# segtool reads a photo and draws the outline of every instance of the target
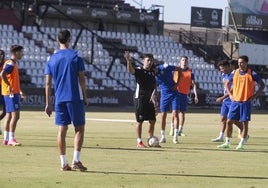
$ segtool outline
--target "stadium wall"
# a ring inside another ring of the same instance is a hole
[[[134,91],[118,91],[96,90],[88,90],[88,100],[90,106],[109,107],[120,107],[133,106],[133,97]],[[38,106],[40,107],[45,106],[45,92],[44,88],[22,88],[24,92],[25,92],[27,96],[25,100],[21,100],[22,106]],[[219,108],[220,104],[216,103],[216,99],[221,95],[219,94],[201,93],[198,95],[199,99],[199,103],[194,105],[194,95],[190,94],[188,97],[188,104],[190,108],[198,107],[199,108]],[[253,100],[252,104],[254,109],[268,109],[268,96],[263,95],[258,98]],[[56,98],[52,97],[52,103],[53,105]]]

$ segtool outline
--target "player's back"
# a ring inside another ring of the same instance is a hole
[[[77,51],[76,51],[69,49],[63,49],[65,50],[60,50],[51,56],[47,64],[46,73],[47,74],[51,74],[53,78],[55,92],[57,99],[58,102],[77,100],[81,100],[82,95],[80,85],[79,87],[78,80],[78,72],[84,70],[84,66],[82,60],[78,55]],[[81,61],[80,63],[78,62]]]

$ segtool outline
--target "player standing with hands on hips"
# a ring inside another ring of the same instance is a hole
[[[54,83],[55,97],[55,123],[58,127],[57,142],[58,151],[60,155],[61,167],[62,171],[78,170],[85,171],[88,169],[80,163],[80,154],[84,139],[85,123],[85,105],[87,105],[87,96],[85,76],[84,73],[85,69],[83,61],[81,57],[79,57],[77,51],[68,48],[71,40],[71,36],[69,30],[61,30],[58,34],[58,40],[60,48],[57,52],[51,55],[46,65],[45,71],[46,79],[45,94],[46,92],[46,104],[45,111],[49,117],[52,113],[51,98],[52,78]],[[66,136],[69,124],[73,123],[75,131],[74,142],[74,149],[72,166],[70,167],[67,161],[66,154]]]
[[[225,83],[225,87],[229,95],[232,102],[229,109],[228,116],[226,131],[226,140],[224,144],[217,146],[219,148],[230,148],[231,143],[231,139],[233,128],[233,124],[236,120],[242,122],[242,126],[243,126],[241,134],[241,140],[235,150],[240,150],[244,149],[244,145],[246,141],[248,133],[248,125],[251,118],[251,101],[259,96],[263,91],[265,87],[265,84],[257,73],[248,67],[248,62],[249,60],[247,56],[240,56],[238,59],[238,68],[230,75]],[[258,91],[257,89],[255,93],[255,81],[258,86]],[[233,86],[231,89],[229,82],[233,82]]]

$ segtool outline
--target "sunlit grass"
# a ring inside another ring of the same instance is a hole
[[[268,182],[267,163],[268,151],[267,128],[267,114],[253,114],[249,132],[251,136],[244,151],[236,151],[235,148],[238,143],[237,133],[235,127],[232,142],[232,148],[227,150],[221,150],[216,147],[219,143],[211,143],[211,139],[219,134],[219,113],[187,113],[184,131],[187,136],[178,138],[180,143],[176,145],[172,143],[172,137],[167,135],[167,143],[162,144],[162,148],[155,148],[137,149],[133,122],[134,114],[126,112],[87,112],[87,120],[85,140],[81,155],[81,160],[88,168],[88,172],[60,172],[60,162],[56,147],[56,134],[57,128],[54,124],[54,117],[49,118],[45,116],[44,112],[32,111],[22,111],[16,134],[17,139],[22,143],[21,147],[0,146],[0,173],[0,188],[59,187],[93,187],[110,188],[123,187],[152,188],[159,187],[163,188],[188,187],[212,187],[259,188],[266,187]],[[73,127],[70,125],[67,137],[67,159],[71,163],[73,151]],[[121,122],[97,121],[92,119],[102,119],[119,119],[132,121]],[[145,121],[143,128],[143,139],[146,140],[148,126]],[[158,120],[156,127],[155,135],[160,136],[159,124]],[[167,134],[169,131],[170,115],[167,120]]]

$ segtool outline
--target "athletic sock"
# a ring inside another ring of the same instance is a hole
[[[226,144],[231,144],[231,138],[230,137],[226,137]]]
[[[9,140],[9,132],[8,131],[4,131],[4,140]]]
[[[224,138],[224,132],[220,132],[219,137],[220,138]]]
[[[66,155],[60,155],[61,166],[63,167],[68,163],[66,157]]]
[[[139,143],[143,140],[141,138],[137,138],[137,143]]]
[[[183,126],[181,125],[179,125],[179,127],[178,131],[181,132],[183,131]]]
[[[79,162],[80,160],[80,151],[74,151],[73,160],[73,162]]]
[[[245,142],[245,138],[241,138],[239,145],[243,145]]]
[[[165,138],[165,130],[161,130],[161,137],[164,138]]]
[[[175,129],[174,132],[174,136],[178,136],[178,131],[179,133],[178,129]]]
[[[9,140],[13,140],[15,137],[15,133],[13,132],[9,132]]]

